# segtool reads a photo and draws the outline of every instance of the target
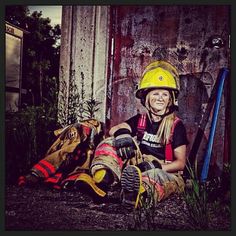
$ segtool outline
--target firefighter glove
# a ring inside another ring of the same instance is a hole
[[[135,150],[137,149],[135,144],[131,135],[131,132],[127,129],[123,128],[118,130],[114,133],[115,140],[114,138],[114,146],[116,147],[117,151],[117,155],[121,157],[123,159],[121,160],[129,159],[135,156]]]
[[[141,171],[142,172],[144,172],[151,169],[157,169],[155,168],[162,169],[162,166],[161,165],[158,161],[154,160],[152,161],[144,161],[137,165]]]

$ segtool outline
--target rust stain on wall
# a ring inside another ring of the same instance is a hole
[[[181,83],[184,90],[180,96],[180,115],[185,121],[188,128],[188,136],[192,141],[197,125],[200,120],[212,88],[218,75],[220,68],[229,66],[229,51],[228,38],[230,33],[229,6],[137,6],[115,6],[115,29],[113,36],[115,42],[114,67],[112,85],[111,114],[110,122],[112,126],[118,124],[134,115],[139,111],[143,113],[144,109],[140,103],[135,97],[135,88],[146,65],[152,61],[161,59],[168,60],[178,68],[182,80]],[[224,100],[223,99],[216,135],[216,141],[219,145],[214,148],[216,155],[216,160],[222,157],[224,141],[223,139],[225,126]],[[216,35],[221,35],[225,45],[221,48],[210,47],[207,43],[210,37]],[[206,130],[206,139],[210,126],[210,120]]]

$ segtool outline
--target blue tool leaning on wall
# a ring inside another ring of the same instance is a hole
[[[228,75],[229,71],[227,68],[223,68],[221,71],[220,81],[219,82],[216,96],[216,100],[214,108],[212,121],[210,131],[208,142],[205,155],[204,158],[204,162],[201,174],[201,182],[205,182],[207,178],[208,174],[209,167],[211,156],[214,139],[215,132],[216,128],[217,121],[219,110],[221,99],[222,94],[223,92],[224,82]]]

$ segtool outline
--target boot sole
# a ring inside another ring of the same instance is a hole
[[[121,178],[122,196],[122,204],[127,207],[131,205],[132,205],[136,208],[137,208],[139,201],[141,190],[142,177],[141,172],[138,167],[131,165],[129,166],[128,166],[123,170]]]

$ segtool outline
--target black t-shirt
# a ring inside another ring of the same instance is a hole
[[[156,142],[156,134],[158,129],[160,125],[160,122],[150,122],[149,118],[147,116],[146,121],[146,128],[144,132],[143,137],[141,138],[139,146],[142,153],[145,154],[150,154],[159,158],[160,159],[164,160],[165,158],[165,147],[163,144],[159,143]],[[187,145],[188,143],[185,126],[184,125],[181,120],[176,124],[176,125],[174,130],[172,142],[172,146],[173,150],[178,147],[182,145]],[[138,121],[141,115],[139,114],[138,114],[125,121],[131,128],[132,130],[132,136],[136,136],[138,131],[137,129],[138,125]]]

